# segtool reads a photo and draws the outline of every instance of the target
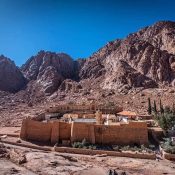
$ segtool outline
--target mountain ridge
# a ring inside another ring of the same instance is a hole
[[[175,85],[175,22],[169,21],[160,21],[150,26],[146,27],[134,33],[130,34],[125,39],[119,39],[109,42],[88,58],[84,59],[73,60],[70,56],[64,53],[58,53],[47,51],[41,51],[36,55],[31,57],[22,65],[19,70],[16,66],[15,68],[22,77],[21,80],[21,87],[18,87],[14,92],[19,91],[32,82],[34,88],[35,87],[44,94],[50,95],[59,90],[59,88],[63,82],[70,84],[66,86],[84,86],[84,90],[91,87],[86,87],[86,83],[94,84],[93,89],[106,89],[123,91],[121,89],[128,90],[134,88],[141,88],[171,87]],[[0,87],[0,90],[12,92],[8,88],[6,89]],[[72,81],[64,81],[67,79]],[[96,80],[97,81],[96,88],[95,85]]]

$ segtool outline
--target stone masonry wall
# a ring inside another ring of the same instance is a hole
[[[27,140],[31,140],[45,142],[50,142],[52,127],[51,123],[46,123],[35,121],[29,119],[25,119],[22,124],[20,136],[21,138]]]
[[[142,122],[131,122],[127,124],[111,125],[98,125],[79,123],[73,123],[72,132],[72,142],[77,141],[81,141],[85,138],[88,141],[92,143],[103,144],[114,144],[127,145],[136,143],[139,144],[148,144],[148,132],[146,123]]]
[[[46,123],[35,121],[28,119],[24,119],[22,125],[20,134],[20,138],[24,139],[25,140],[31,140],[52,143],[56,143],[62,140],[70,140],[71,138],[71,124],[63,122],[57,122],[59,121],[54,122],[50,122]]]
[[[77,141],[81,141],[85,138],[88,142],[92,143],[101,144],[112,144],[127,145],[136,143],[139,144],[148,144],[148,135],[147,124],[144,122],[131,122],[124,124],[118,123],[120,124],[114,125],[98,125],[90,123],[80,123],[72,122],[72,124],[64,122],[55,121],[46,123],[25,119],[22,124],[20,136],[23,139],[28,140],[32,140],[44,142],[54,143],[61,142],[64,140],[70,140],[73,142]]]

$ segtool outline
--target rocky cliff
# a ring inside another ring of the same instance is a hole
[[[165,50],[169,53],[175,54],[175,22],[169,21],[162,21],[158,22],[153,25],[140,30],[140,31],[129,36],[136,38],[140,40],[144,40],[148,42],[154,46],[155,47],[160,49],[161,50]]]
[[[34,80],[37,85],[40,86],[43,91],[50,94],[57,90],[61,83],[66,79],[75,79],[77,78],[76,74],[76,70],[77,68],[72,58],[66,54],[62,53],[57,54],[57,53],[50,52],[40,51],[37,55],[32,57],[21,67],[21,71],[22,71],[24,75],[29,81]]]
[[[138,88],[136,87],[152,88],[160,86],[175,86],[175,70],[174,72],[175,61],[175,22],[159,22],[150,27],[145,28],[136,33],[130,35],[126,38],[122,40],[117,40],[110,42],[104,47],[87,59],[84,65],[80,71],[80,75],[81,79],[87,78],[92,79],[103,76],[101,84],[101,88],[106,89],[119,89],[125,86],[129,89],[133,87]]]
[[[26,81],[23,75],[20,70],[16,67],[15,63],[8,58],[7,58],[2,55],[0,57],[0,90],[3,91],[16,92],[24,87],[26,83]]]

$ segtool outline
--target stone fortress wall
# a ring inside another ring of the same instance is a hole
[[[148,144],[148,135],[147,124],[144,122],[136,122],[136,121],[123,124],[122,123],[118,123],[115,125],[107,125],[88,123],[83,123],[75,122],[69,123],[57,121],[51,121],[46,123],[32,120],[30,119],[24,119],[22,125],[21,129],[20,138],[26,140],[30,140],[51,143],[53,144],[58,143],[63,143],[64,141],[68,141],[72,142],[79,141],[81,142],[84,138],[91,143],[96,144],[112,144],[127,145],[135,143],[140,144]]]
[[[85,139],[91,143],[102,144],[112,144],[127,145],[136,143],[139,144],[147,144],[148,142],[148,133],[147,126],[145,122],[130,122],[128,123],[119,123],[116,125],[100,125],[96,124],[76,123],[72,123],[72,131],[71,140],[72,142],[77,141],[82,141],[84,137]]]

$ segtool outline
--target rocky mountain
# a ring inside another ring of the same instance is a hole
[[[16,92],[24,87],[26,83],[26,81],[23,75],[20,70],[16,67],[15,63],[8,58],[4,57],[6,56],[1,55],[0,58],[0,89],[1,91]]]
[[[130,35],[126,38],[122,40],[117,40],[110,42],[104,47],[87,59],[84,65],[80,71],[80,75],[81,79],[86,78],[93,79],[102,76],[101,89],[116,89],[125,88],[129,89],[135,87],[135,88],[140,87],[148,88],[152,87],[152,88],[160,86],[175,86],[175,73],[174,69],[175,61],[175,44],[175,22],[166,22],[159,22],[154,25],[150,27],[145,28],[136,33]]]
[[[175,22],[169,21],[161,21],[149,27],[147,27],[132,35],[130,36],[136,38],[137,38],[140,40],[148,41],[151,44],[155,47],[160,49],[161,50],[165,50],[169,53],[175,54]]]
[[[104,62],[107,56],[111,54],[115,49],[116,48],[119,46],[121,41],[119,40],[117,40],[113,42],[110,42],[105,46],[88,58],[85,61],[81,69],[79,74],[80,78],[81,79],[92,78],[96,78],[106,73],[106,68],[105,70]]]
[[[147,88],[166,87],[175,86],[175,22],[167,21],[161,21],[149,27],[144,28],[137,32],[129,35],[124,39],[117,40],[107,43],[107,45],[103,47],[87,59],[79,59],[75,61],[69,56],[63,53],[57,53],[41,51],[35,56],[32,56],[21,68],[21,72],[10,60],[1,58],[0,66],[1,76],[0,80],[2,83],[0,89],[7,91],[18,91],[25,85],[25,78],[28,82],[27,91],[33,94],[34,91],[37,95],[40,91],[44,94],[50,95],[57,91],[74,92],[79,92],[88,89],[92,91],[109,90],[128,90],[134,88]],[[6,79],[3,79],[4,76],[10,77]]]
[[[41,90],[45,92],[46,93],[52,94],[53,92],[57,90],[61,83],[66,79],[76,79],[77,77],[76,73],[77,67],[78,66],[72,58],[66,54],[62,53],[57,54],[52,52],[50,52],[40,51],[36,56],[32,56],[21,68],[21,70],[26,78],[28,79],[28,81],[34,80],[37,85],[41,87]]]

